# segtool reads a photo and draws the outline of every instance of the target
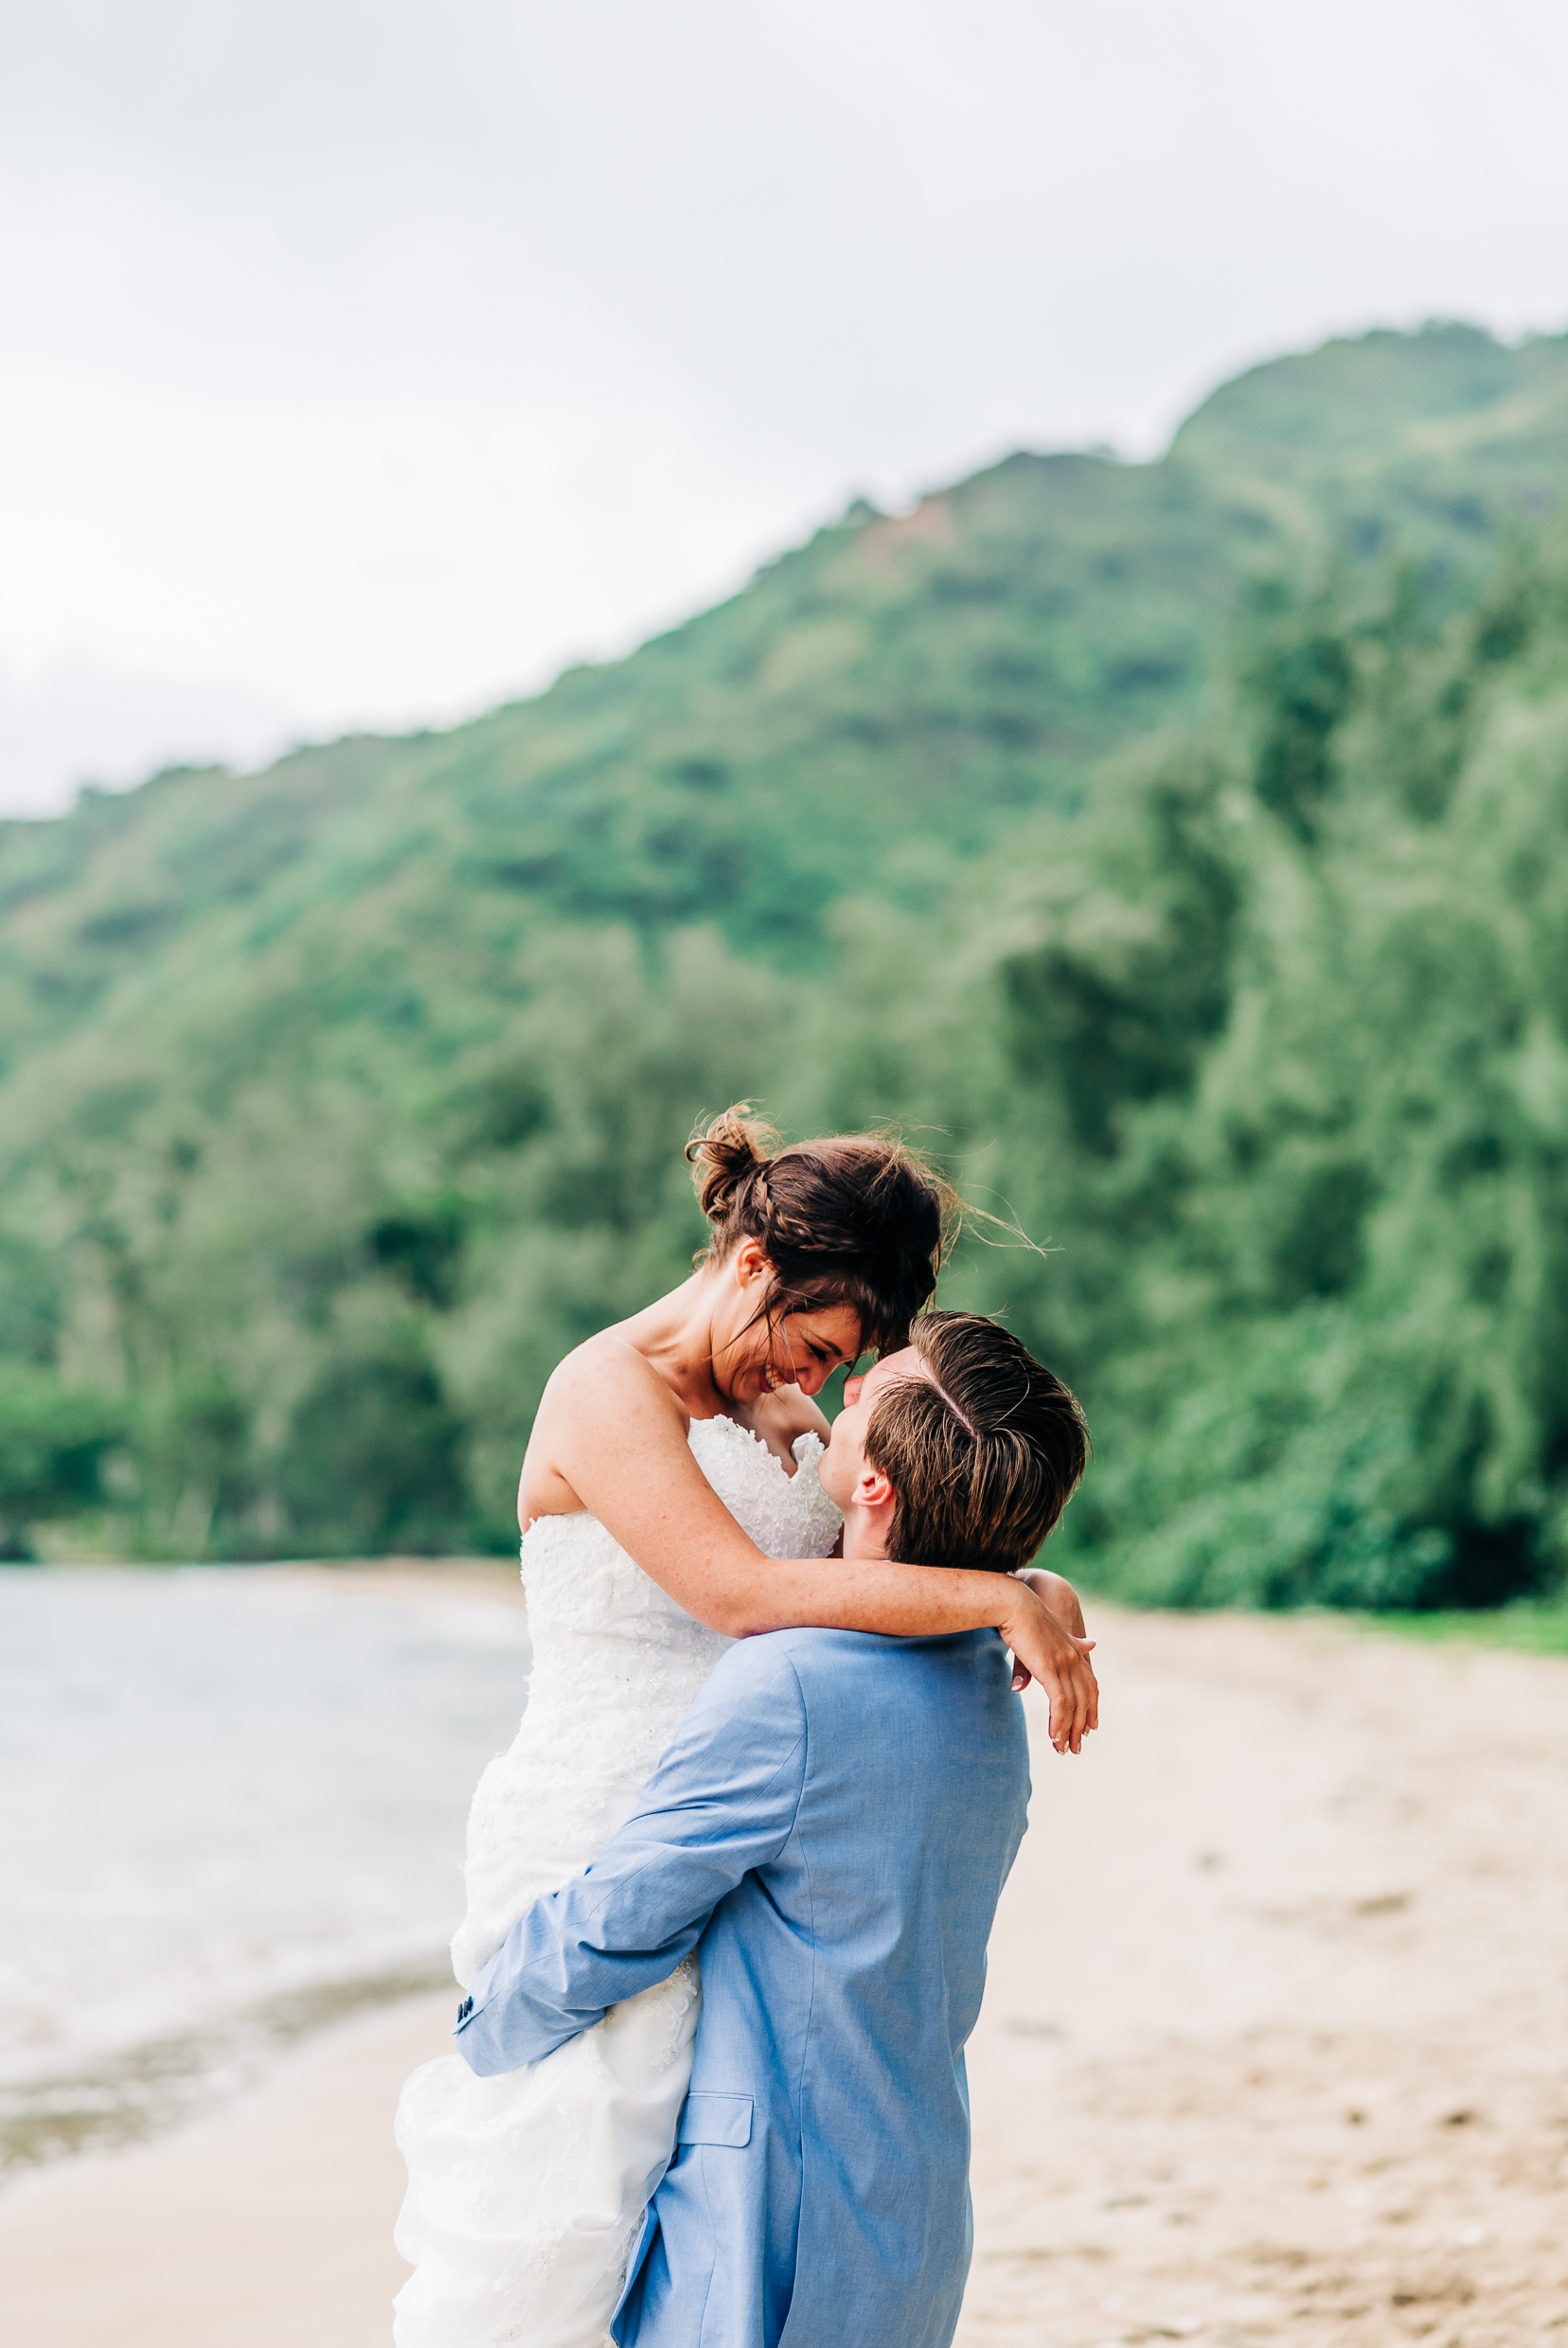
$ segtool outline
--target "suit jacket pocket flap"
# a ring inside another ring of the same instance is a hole
[[[678,2138],[681,2143],[728,2146],[740,2149],[749,2143],[753,2119],[753,2097],[746,2095],[694,2091],[687,2096],[680,2120]]]

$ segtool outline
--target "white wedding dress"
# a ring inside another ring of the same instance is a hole
[[[601,2348],[638,2218],[670,2157],[689,2073],[702,1990],[694,1957],[665,1983],[614,2007],[603,2021],[517,2073],[476,2079],[456,2054],[428,2063],[406,2081],[396,2129],[410,2177],[395,2241],[415,2270],[396,2301],[396,2348]],[[537,1519],[521,1548],[533,1654],[526,1712],[515,1742],[483,1772],[470,1814],[466,1876],[469,1912],[452,1947],[456,1978],[465,1987],[528,1904],[579,1874],[635,1808],[638,1792],[728,1641],[689,1618],[589,1514]],[[770,1556],[826,1556],[842,1519],[818,1481],[819,1437],[798,1438],[793,1477],[760,1439],[726,1417],[693,1422],[689,1444],[708,1481],[752,1539]]]

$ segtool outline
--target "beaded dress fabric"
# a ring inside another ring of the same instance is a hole
[[[416,2270],[396,2300],[396,2348],[603,2348],[638,2218],[669,2161],[689,2074],[702,1990],[694,1958],[668,1981],[613,2008],[602,2022],[521,2072],[479,2080],[455,2054],[426,2064],[404,2084],[396,2128],[410,2178],[395,2240]],[[687,1616],[591,1515],[536,1519],[521,1549],[533,1653],[527,1707],[515,1742],[481,1776],[468,1823],[467,1914],[452,1947],[455,1974],[465,1987],[530,1902],[579,1875],[634,1809],[641,1788],[728,1641]],[[690,1447],[707,1480],[757,1547],[772,1556],[826,1556],[842,1521],[816,1475],[823,1443],[812,1433],[796,1440],[793,1476],[760,1439],[726,1417],[692,1422]]]

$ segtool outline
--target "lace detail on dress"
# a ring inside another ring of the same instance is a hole
[[[639,2217],[670,2159],[702,2001],[699,1966],[689,1958],[667,1981],[611,2009],[605,2019],[539,2063],[502,2077],[475,2079],[455,2054],[426,2065],[405,2084],[397,2126],[411,2178],[396,2241],[416,2270],[396,2302],[396,2348],[602,2348]],[[634,1808],[640,1789],[728,1642],[689,1618],[589,1514],[539,1519],[521,1547],[533,1653],[527,1709],[516,1740],[485,1770],[470,1813],[467,1865],[468,1912],[452,1948],[456,1978],[466,1985],[531,1900],[579,1875]],[[761,1439],[726,1418],[694,1422],[690,1448],[711,1485],[756,1544],[770,1556],[826,1556],[842,1519],[818,1481],[819,1437],[797,1438],[793,1478]]]
[[[665,2033],[653,2055],[655,2068],[663,2072],[674,2061],[686,2041],[685,2021],[700,1996],[700,1977],[695,1956],[688,1956],[657,1992],[664,2009]]]

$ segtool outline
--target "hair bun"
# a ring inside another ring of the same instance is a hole
[[[837,1135],[780,1147],[778,1135],[741,1101],[715,1119],[686,1148],[698,1197],[712,1230],[708,1246],[693,1258],[698,1265],[722,1265],[743,1241],[757,1241],[772,1273],[760,1309],[767,1321],[846,1306],[860,1323],[860,1350],[903,1345],[912,1317],[931,1297],[958,1205],[946,1183],[891,1134]]]
[[[722,1221],[732,1209],[743,1185],[778,1150],[780,1136],[767,1122],[750,1115],[751,1103],[739,1101],[713,1119],[704,1132],[688,1143],[685,1155],[693,1167],[693,1181],[702,1211],[710,1223]]]

